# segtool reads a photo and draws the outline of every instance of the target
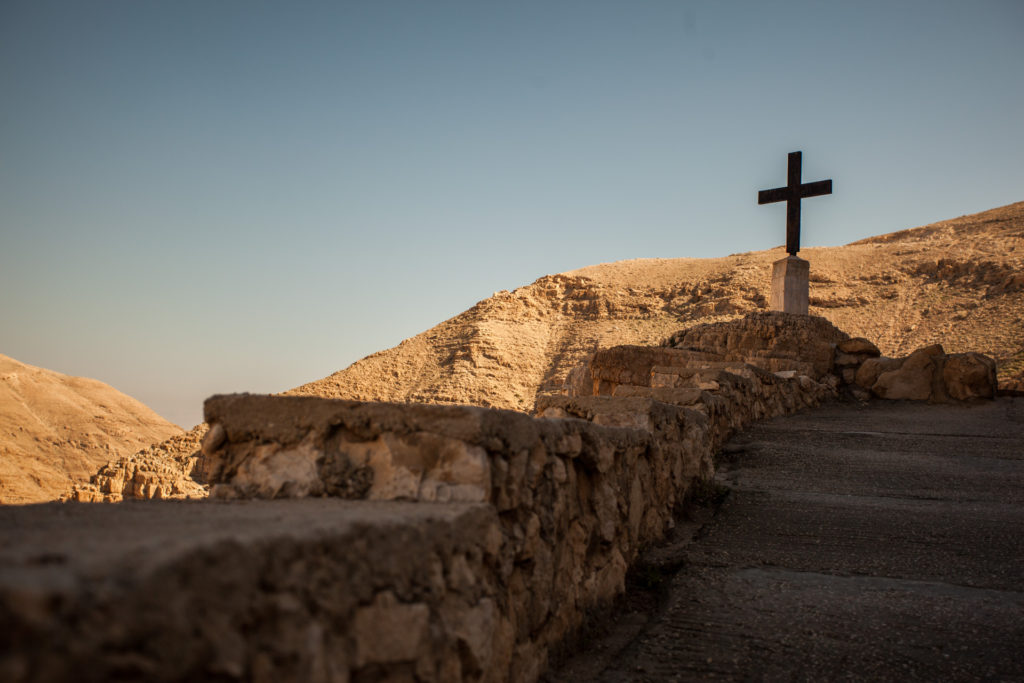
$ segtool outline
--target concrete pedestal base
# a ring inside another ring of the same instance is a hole
[[[773,266],[769,306],[771,310],[808,315],[809,297],[809,262],[796,256],[789,256],[775,262]]]

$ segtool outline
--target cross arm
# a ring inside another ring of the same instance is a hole
[[[810,197],[832,194],[832,179],[824,180],[800,185],[800,196],[805,198]]]
[[[790,195],[788,187],[781,187],[772,189],[759,191],[758,196],[758,205],[783,201],[787,201]]]

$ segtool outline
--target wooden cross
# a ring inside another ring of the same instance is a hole
[[[800,218],[801,214],[800,201],[804,198],[832,194],[832,179],[802,184],[801,183],[802,151],[798,151],[788,154],[788,186],[773,189],[760,191],[758,197],[758,205],[783,201],[787,201],[787,233],[786,252],[795,257],[800,247]]]

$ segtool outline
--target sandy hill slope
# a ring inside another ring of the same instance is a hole
[[[465,403],[530,411],[537,393],[559,387],[567,372],[595,348],[621,344],[657,344],[672,333],[691,324],[729,319],[767,306],[771,262],[785,255],[782,248],[712,259],[641,259],[593,266],[542,278],[513,292],[501,291],[465,312],[387,350],[373,354],[328,377],[286,392],[368,400]],[[885,355],[904,355],[916,348],[939,341],[950,352],[978,350],[998,359],[1002,378],[1024,370],[1024,206],[1022,202],[989,211],[835,247],[804,249],[800,255],[811,263],[811,313],[826,317],[843,331],[875,340]]]
[[[52,500],[64,493],[72,482],[86,481],[106,462],[182,432],[180,428],[164,419],[138,401],[97,380],[69,376],[22,363],[0,354],[0,503],[26,503]]]

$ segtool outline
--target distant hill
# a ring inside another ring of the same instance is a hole
[[[568,371],[595,348],[623,344],[656,344],[679,329],[697,323],[730,319],[767,306],[771,263],[785,255],[781,248],[712,259],[640,259],[592,266],[542,278],[513,292],[501,291],[460,314],[388,350],[375,353],[330,376],[285,393],[370,400],[457,403],[530,410],[538,392],[558,388]],[[887,356],[905,355],[922,346],[939,342],[950,352],[978,350],[998,360],[1002,379],[1024,371],[1024,206],[1022,202],[989,211],[864,240],[846,246],[805,249],[799,254],[811,262],[811,313],[824,316],[845,332],[874,340]]]
[[[73,377],[22,363],[0,354],[0,503],[29,503],[53,500],[65,492],[72,483],[87,481],[103,464],[183,432],[179,427],[165,420],[140,402],[97,380]]]

